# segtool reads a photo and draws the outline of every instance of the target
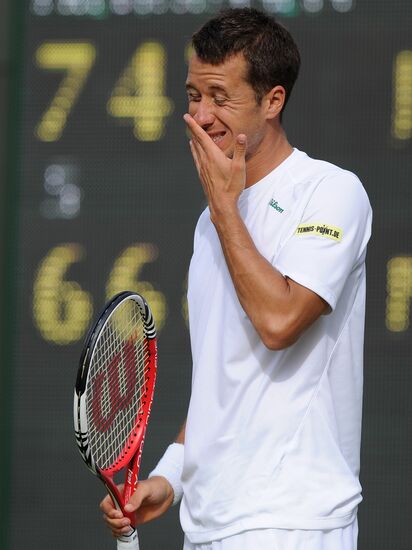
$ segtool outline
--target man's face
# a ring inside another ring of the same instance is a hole
[[[266,118],[263,105],[257,105],[255,93],[250,84],[246,82],[247,64],[242,54],[234,55],[220,65],[213,65],[203,62],[194,54],[190,60],[186,85],[189,104],[189,113],[194,119],[209,135],[227,157],[232,158],[236,136],[242,133],[247,136],[247,142],[246,161],[256,154],[267,130]]]

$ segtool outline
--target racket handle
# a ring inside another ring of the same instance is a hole
[[[120,538],[117,539],[117,550],[139,550],[140,547],[138,538],[137,531],[136,529],[133,529],[130,533],[129,535],[125,535]]]

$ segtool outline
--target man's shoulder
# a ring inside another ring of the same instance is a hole
[[[298,162],[294,164],[293,178],[296,182],[307,188],[309,194],[316,193],[336,200],[338,197],[351,196],[368,203],[369,201],[365,188],[359,178],[354,172],[327,161],[312,158],[305,153],[300,152]]]
[[[322,180],[325,178],[333,177],[349,180],[360,182],[359,178],[354,173],[331,162],[324,160],[314,158],[301,151],[297,151],[297,162],[295,162],[293,166],[296,176],[300,179],[305,176],[313,181],[315,179]]]

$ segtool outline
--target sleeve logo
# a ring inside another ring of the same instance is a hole
[[[297,227],[295,234],[298,235],[318,235],[324,237],[326,237],[339,242],[342,240],[343,232],[340,228],[325,224],[302,224]]]

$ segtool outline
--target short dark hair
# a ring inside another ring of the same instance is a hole
[[[277,84],[284,87],[286,92],[285,106],[289,98],[300,69],[300,55],[297,46],[290,33],[273,17],[263,12],[253,8],[231,8],[223,11],[205,23],[192,37],[192,45],[197,56],[201,61],[215,65],[221,64],[231,56],[242,53],[248,65],[247,82],[251,85],[255,92],[257,102],[260,103],[264,95]]]

